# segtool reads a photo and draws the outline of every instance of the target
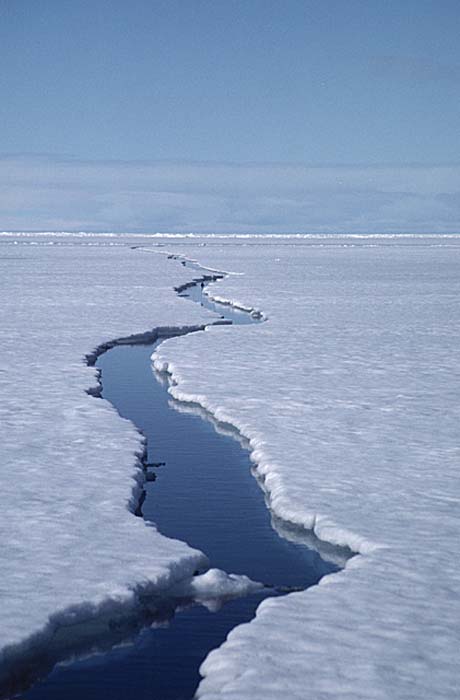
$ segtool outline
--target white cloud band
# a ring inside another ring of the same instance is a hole
[[[87,161],[50,157],[9,156],[0,158],[0,228],[4,230],[50,230],[210,232],[261,233],[288,232],[383,232],[450,233],[460,231],[460,166],[311,167],[277,164],[247,164]]]

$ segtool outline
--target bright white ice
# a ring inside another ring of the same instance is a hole
[[[265,324],[219,328],[162,343],[155,356],[158,369],[168,368],[177,383],[171,390],[178,399],[198,402],[221,420],[235,424],[249,439],[274,512],[284,519],[315,532],[321,540],[348,546],[363,555],[353,558],[342,573],[324,578],[318,587],[261,603],[255,620],[232,631],[227,642],[203,663],[199,699],[307,700],[410,700],[458,699],[460,692],[460,569],[456,542],[460,542],[460,238],[373,238],[367,240],[344,238],[331,245],[326,240],[278,241],[226,241],[225,246],[213,241],[205,247],[178,245],[174,248],[210,267],[242,272],[208,288],[209,293],[262,311],[269,319]]]

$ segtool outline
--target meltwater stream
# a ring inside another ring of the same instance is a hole
[[[214,425],[197,410],[175,402],[167,392],[167,380],[153,373],[150,357],[156,345],[122,345],[111,349],[99,357],[97,364],[101,371],[104,398],[112,402],[122,416],[130,419],[146,435],[148,448],[147,463],[151,481],[146,482],[142,514],[145,520],[153,522],[163,534],[183,540],[206,553],[212,566],[233,573],[243,574],[272,586],[264,591],[228,602],[214,613],[197,604],[180,611],[167,623],[143,628],[128,644],[78,660],[56,666],[49,676],[19,697],[29,700],[98,700],[106,694],[113,700],[126,700],[129,696],[141,700],[191,700],[199,681],[199,666],[210,651],[220,645],[233,627],[251,619],[262,598],[282,594],[284,588],[306,588],[317,583],[323,575],[336,571],[338,567],[325,561],[313,550],[280,537],[272,526],[262,492],[252,474],[248,451],[237,434]],[[203,297],[199,281],[196,287],[178,291],[203,305],[213,304]],[[219,306],[218,311],[235,324],[242,315],[247,323],[250,314]]]

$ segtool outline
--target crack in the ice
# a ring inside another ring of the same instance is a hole
[[[153,622],[171,620],[177,608],[196,603],[197,599],[189,596],[172,596],[167,593],[173,589],[180,590],[180,581],[171,581],[169,587],[152,593],[152,583],[132,587],[133,598],[129,602],[116,602],[108,600],[98,609],[94,608],[88,620],[78,621],[76,615],[77,607],[56,612],[46,629],[34,635],[36,642],[25,652],[13,659],[13,649],[8,677],[0,680],[0,697],[8,697],[12,693],[30,686],[37,678],[50,671],[57,662],[71,654],[77,654],[88,649],[88,639],[91,638],[91,647],[97,641],[99,648],[112,648],[113,644],[134,637],[142,627]],[[167,339],[201,331],[211,326],[233,323],[224,319],[214,319],[208,323],[182,327],[166,326],[104,342],[86,355],[85,360],[88,367],[94,367],[98,357],[116,346],[150,344]],[[136,481],[129,506],[134,515],[142,516],[142,505],[146,494],[142,484],[155,478],[155,472],[148,472],[149,468],[158,468],[165,463],[147,461],[147,441],[141,430],[135,427],[142,437],[142,451],[135,454],[139,467],[139,477]],[[228,273],[209,270],[182,256],[168,255],[169,258],[178,259],[185,266],[194,267],[203,271],[203,275],[175,288],[177,295],[182,296],[186,290],[200,285],[202,291],[206,285],[226,278]],[[254,324],[267,319],[261,311],[248,308],[231,301],[206,294],[209,300],[217,306],[231,307],[250,316]],[[305,590],[297,586],[276,586],[266,582],[259,585],[280,595]],[[101,370],[96,369],[96,385],[87,389],[87,394],[100,399],[103,388]],[[281,520],[272,513],[272,525],[280,536],[285,536],[275,524]],[[208,419],[218,422],[211,412],[198,404]],[[304,542],[321,553],[321,540],[314,543]],[[261,480],[257,479],[265,494],[267,506],[270,510],[268,495]],[[235,426],[230,425],[241,437],[246,439]],[[186,577],[182,582],[186,586],[190,578]],[[217,599],[223,601],[226,597],[220,594]],[[203,571],[196,571],[194,575],[201,575]],[[170,383],[176,383],[170,374]],[[92,630],[88,630],[88,621]]]

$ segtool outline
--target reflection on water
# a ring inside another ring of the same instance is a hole
[[[262,596],[253,595],[226,603],[218,613],[208,611],[205,607],[195,605],[177,614],[170,624],[161,624],[143,629],[130,644],[121,645],[108,652],[92,655],[87,658],[56,666],[48,678],[20,697],[36,700],[99,700],[104,697],[114,700],[126,700],[131,697],[141,700],[191,700],[199,680],[199,666],[211,649],[218,647],[225,639],[232,628],[253,618]]]

